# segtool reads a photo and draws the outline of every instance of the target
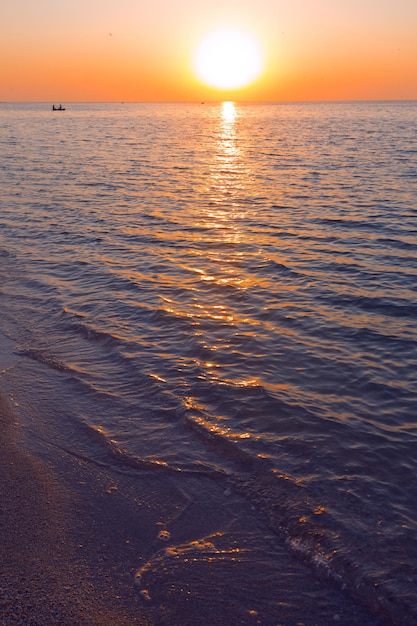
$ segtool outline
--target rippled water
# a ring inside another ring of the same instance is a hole
[[[417,374],[417,102],[402,103],[235,105],[74,104],[54,115],[46,105],[0,105],[0,165],[2,194],[0,220],[1,330],[16,342],[15,354],[28,362],[42,363],[56,378],[42,382],[43,418],[59,445],[101,461],[170,472],[185,471],[222,480],[251,501],[272,530],[283,532],[289,547],[361,596],[378,613],[408,624],[417,621],[417,461],[416,382]],[[39,415],[27,409],[33,430],[39,429]]]

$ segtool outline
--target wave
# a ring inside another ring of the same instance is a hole
[[[394,624],[413,624],[417,617],[417,608],[414,601],[414,586],[409,578],[413,570],[405,565],[394,582],[385,572],[383,559],[375,551],[374,541],[361,529],[350,528],[343,523],[327,504],[325,498],[311,486],[278,471],[268,458],[255,457],[239,446],[240,439],[206,424],[202,419],[186,416],[186,424],[198,437],[202,437],[206,445],[227,456],[234,463],[234,469],[229,471],[196,463],[189,465],[171,465],[156,459],[136,457],[121,447],[100,427],[84,426],[95,440],[105,447],[117,464],[135,471],[181,475],[182,474],[208,477],[221,485],[225,494],[235,492],[249,502],[270,530],[295,556],[308,564],[321,577],[332,581],[356,598],[374,613]],[[155,553],[136,573],[135,581],[146,601],[155,600],[156,589],[148,590],[157,567],[168,567],[172,556],[182,559],[191,558],[218,558],[221,533],[184,544],[174,544]],[[233,554],[226,550],[221,557],[228,563]],[[235,551],[242,551],[242,542],[236,541]],[[161,539],[171,541],[167,530]]]
[[[276,539],[326,577],[344,585],[392,622],[416,622],[412,588],[417,560],[414,485],[416,320],[413,186],[398,183],[410,174],[410,164],[404,156],[415,144],[415,105],[355,105],[242,106],[234,129],[236,153],[223,140],[223,123],[215,104],[193,113],[193,108],[130,105],[113,118],[106,108],[107,124],[91,124],[92,115],[103,115],[102,105],[78,110],[71,133],[64,127],[58,144],[44,126],[46,118],[34,116],[30,136],[20,112],[14,120],[26,151],[0,157],[8,192],[0,217],[0,235],[2,327],[17,343],[23,369],[50,378],[49,390],[62,389],[71,400],[71,430],[58,420],[54,431],[76,449],[79,426],[86,457],[99,451],[104,463],[131,477],[141,472],[212,479],[222,490],[242,495]],[[162,552],[153,562],[162,566],[178,555],[205,554],[203,545],[179,544],[178,552]],[[46,142],[50,167],[46,171],[38,149]],[[207,534],[207,541],[220,551],[221,538]],[[392,121],[380,135],[381,118]],[[140,577],[152,577],[152,565]]]
[[[51,354],[47,351],[36,348],[24,347],[17,347],[15,351],[17,354],[39,362],[46,365],[51,368],[58,371],[63,372],[72,372],[71,368]]]

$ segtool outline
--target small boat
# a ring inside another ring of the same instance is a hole
[[[53,111],[65,111],[65,108],[61,105],[57,106],[53,105],[52,108]]]

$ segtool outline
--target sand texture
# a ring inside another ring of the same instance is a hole
[[[58,624],[69,626],[95,624],[104,626],[118,624],[150,624],[140,614],[137,604],[130,599],[130,607],[120,600],[120,593],[109,576],[98,578],[96,570],[101,569],[89,562],[92,554],[85,554],[82,543],[87,537],[81,520],[77,519],[74,495],[58,481],[48,466],[16,445],[14,438],[13,416],[5,396],[0,397],[1,428],[2,432],[0,447],[0,537],[1,576],[0,581],[0,623],[44,626]]]
[[[354,600],[293,557],[282,540],[263,524],[251,503],[219,482],[200,476],[173,475],[114,466],[63,451],[50,442],[44,445],[42,454],[31,452],[23,444],[21,431],[4,393],[0,401],[1,430],[0,457],[0,558],[2,564],[0,582],[0,624],[20,626],[128,626],[243,626],[252,624],[289,626],[297,623],[346,626],[376,626],[379,622]]]

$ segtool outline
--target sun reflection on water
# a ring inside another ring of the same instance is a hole
[[[203,205],[200,225],[203,229],[199,245],[194,250],[194,270],[199,277],[199,284],[196,291],[205,294],[205,298],[195,303],[192,312],[199,325],[207,325],[211,330],[205,337],[197,338],[206,357],[196,360],[200,371],[199,379],[220,384],[250,388],[260,385],[257,380],[244,376],[231,380],[226,371],[224,356],[231,348],[230,340],[224,340],[224,330],[227,326],[231,334],[235,333],[240,326],[252,322],[237,310],[229,300],[230,293],[244,292],[252,286],[250,275],[242,275],[241,266],[249,253],[246,246],[247,221],[252,207],[247,200],[251,192],[253,180],[250,164],[245,155],[245,147],[248,143],[244,128],[239,123],[239,112],[234,102],[223,102],[216,112],[213,152],[210,162],[206,188],[208,201]],[[211,415],[217,422],[206,423],[205,428],[215,428],[222,419],[221,413]],[[232,431],[228,432],[228,438],[233,437]]]
[[[236,126],[237,114],[234,102],[225,102],[222,104],[221,115],[221,131],[219,137],[217,158],[225,165],[232,167],[236,165],[236,160],[239,156],[240,151],[238,147],[238,140],[236,132]]]
[[[222,114],[223,122],[228,125],[233,125],[235,121],[236,117],[236,110],[234,102],[228,101],[222,103]]]
[[[242,355],[234,352],[234,345],[240,345],[243,327],[249,339],[253,332],[257,332],[260,325],[249,311],[240,309],[235,299],[245,299],[245,292],[253,287],[252,274],[241,271],[251,254],[257,256],[257,251],[251,251],[250,240],[252,234],[248,226],[254,206],[250,200],[256,183],[251,161],[246,155],[250,143],[245,126],[241,124],[242,111],[232,102],[225,102],[213,108],[211,131],[211,151],[208,155],[203,186],[205,199],[198,207],[195,232],[189,251],[190,264],[186,268],[194,273],[192,300],[186,303],[173,298],[169,301],[164,299],[164,309],[171,315],[192,320],[194,340],[198,353],[189,365],[194,372],[195,380],[189,388],[187,410],[191,413],[197,410],[211,416],[204,423],[204,429],[213,432],[225,419],[222,409],[206,399],[199,398],[200,391],[206,385],[224,385],[231,388],[257,389],[260,385],[259,380],[241,371],[236,377],[230,374],[230,364],[235,359],[241,359]],[[228,439],[249,437],[247,431],[231,430],[225,425]]]
[[[206,206],[204,225],[214,230],[216,241],[227,243],[234,243],[239,242],[242,234],[238,223],[245,217],[246,209],[239,199],[245,186],[245,179],[247,172],[244,166],[244,156],[242,139],[239,135],[237,126],[238,114],[234,102],[223,102],[220,108],[215,136],[215,149],[210,166],[210,172],[207,184],[207,190],[210,201]]]
[[[250,177],[250,170],[245,160],[245,137],[240,135],[239,113],[234,103],[228,101],[222,103],[216,111],[214,134],[214,150],[209,166],[209,175],[206,183],[207,201],[202,208],[202,218],[200,225],[205,229],[201,239],[210,244],[209,250],[206,248],[196,251],[202,262],[201,267],[196,269],[202,281],[213,282],[218,286],[233,285],[239,288],[243,287],[242,278],[238,270],[242,255],[242,247],[248,208],[248,204],[244,201],[246,188]],[[226,311],[221,316],[230,317]],[[216,302],[217,307],[222,307],[222,303]]]

